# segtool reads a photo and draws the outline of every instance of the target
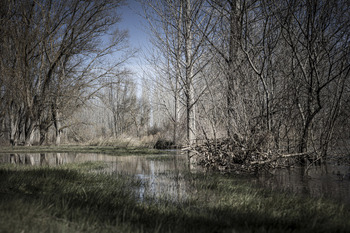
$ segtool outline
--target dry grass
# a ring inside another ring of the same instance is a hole
[[[91,146],[105,146],[124,147],[138,147],[149,148],[153,148],[159,137],[158,135],[143,136],[142,138],[128,136],[126,135],[122,135],[115,138],[116,137],[102,138],[97,138],[89,141],[85,143],[86,145]]]

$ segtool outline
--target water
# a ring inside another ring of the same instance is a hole
[[[101,172],[113,175],[127,175],[137,177],[141,183],[139,193],[141,201],[147,196],[153,196],[157,198],[166,198],[175,201],[179,201],[186,200],[194,191],[190,184],[184,178],[184,173],[189,169],[186,156],[174,152],[169,154],[148,156],[133,155],[123,156],[113,156],[101,154],[71,153],[56,153],[34,154],[0,154],[0,163],[11,163],[25,166],[29,165],[54,167],[69,163],[97,162],[98,161],[106,162],[107,166],[102,170],[93,172]]]
[[[184,173],[193,172],[193,166],[190,171],[186,156],[175,152],[167,155],[141,156],[113,156],[101,154],[71,153],[22,154],[0,154],[0,163],[13,163],[21,165],[26,165],[49,166],[53,167],[68,163],[80,163],[90,161],[101,161],[106,162],[107,167],[100,171],[113,175],[128,175],[137,177],[141,181],[141,186],[139,190],[140,199],[143,200],[147,194],[159,198],[165,198],[177,201],[185,200],[195,192],[194,188],[190,184],[184,177]],[[289,169],[274,170],[272,175],[261,175],[256,178],[252,178],[252,182],[273,189],[308,195],[315,197],[325,197],[330,198],[345,204],[350,205],[350,166],[345,166],[334,164],[326,164],[328,165],[310,167],[306,172],[304,168],[297,167]],[[198,168],[194,170],[198,173]]]
[[[272,172],[273,175],[260,175],[255,181],[255,183],[277,190],[281,190],[294,193],[309,195],[315,197],[326,197],[350,205],[350,166],[338,165],[329,163],[321,166],[312,166],[308,169],[301,167],[296,167],[289,169],[280,169]]]

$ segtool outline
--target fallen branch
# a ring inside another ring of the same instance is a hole
[[[182,149],[184,151],[190,152],[191,157],[196,157],[195,161],[200,165],[208,169],[229,172],[250,172],[248,173],[264,170],[268,171],[270,169],[283,166],[286,158],[292,158],[306,156],[313,154],[315,152],[310,152],[286,154],[274,153],[270,151],[268,152],[263,152],[267,148],[262,137],[258,137],[253,140],[246,140],[236,137],[233,139],[229,138],[218,140],[207,140],[205,143],[197,145],[192,145]]]

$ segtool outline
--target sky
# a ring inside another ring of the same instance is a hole
[[[138,47],[142,46],[144,44],[148,37],[146,31],[144,27],[146,23],[144,19],[140,14],[142,14],[142,7],[140,3],[134,0],[128,0],[126,1],[127,5],[122,7],[120,10],[121,16],[122,18],[120,23],[119,26],[121,29],[127,29],[129,32],[129,36],[130,36],[129,40],[132,45]]]
[[[141,66],[145,65],[144,63],[142,49],[143,49],[149,46],[149,36],[146,29],[147,23],[143,17],[141,16],[142,12],[142,8],[141,3],[135,0],[126,0],[127,5],[122,7],[119,12],[121,13],[121,20],[119,24],[119,29],[127,29],[129,33],[129,42],[131,47],[134,48],[139,49],[139,51],[135,58],[130,61],[129,62],[128,66],[132,71],[136,73],[134,77],[138,78],[142,76],[142,70]]]

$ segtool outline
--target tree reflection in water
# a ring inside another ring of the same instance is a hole
[[[184,177],[184,173],[193,172],[194,167],[188,164],[187,156],[175,153],[171,154],[152,157],[148,156],[113,156],[101,154],[69,153],[23,154],[4,154],[0,155],[0,163],[12,163],[22,165],[51,166],[58,166],[69,163],[81,163],[91,161],[101,161],[106,162],[107,166],[97,172],[102,172],[116,176],[121,175],[136,176],[141,184],[139,191],[139,196],[141,201],[145,200],[146,195],[156,198],[165,198],[177,201],[184,200],[195,191],[188,181]],[[255,183],[274,189],[279,190],[289,191],[294,193],[310,195],[316,197],[329,197],[350,205],[350,167],[332,164],[311,167],[306,174],[304,168],[298,167],[273,171],[274,175],[261,175],[257,178],[252,178]]]
[[[273,175],[261,175],[254,181],[260,185],[265,186],[273,189],[286,191],[294,193],[309,195],[315,197],[325,197],[337,200],[350,205],[350,167],[345,165],[340,165],[328,163],[323,165],[313,166],[306,171],[304,167],[296,167],[288,169],[281,169],[273,171]]]
[[[144,156],[113,156],[101,154],[71,153],[43,153],[39,154],[18,154],[0,155],[0,163],[11,163],[21,165],[25,165],[46,166],[53,167],[69,163],[78,163],[99,161],[106,162],[107,165],[104,169],[97,171],[113,175],[128,175],[137,177],[141,184],[139,192],[140,200],[144,201],[147,194],[148,197],[172,199],[174,201],[178,201],[186,199],[193,190],[189,182],[184,179],[184,172],[187,172],[189,168],[185,156],[175,153],[168,155],[157,155],[156,157]]]

